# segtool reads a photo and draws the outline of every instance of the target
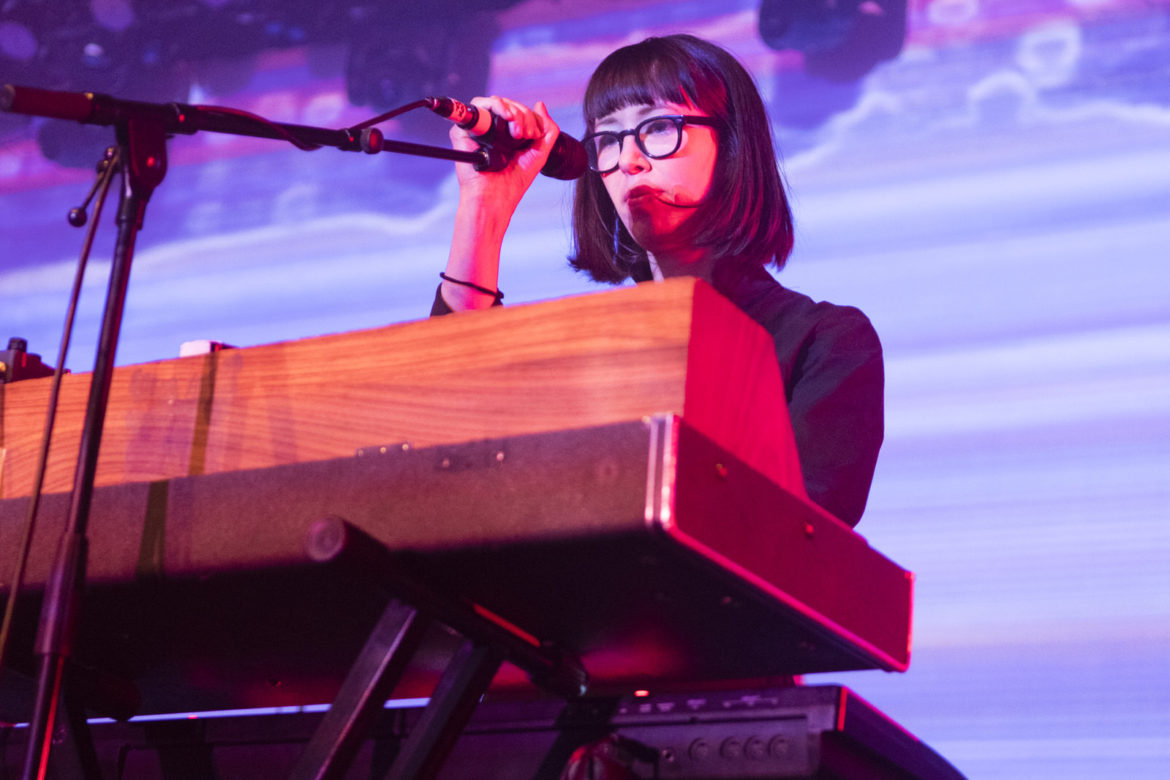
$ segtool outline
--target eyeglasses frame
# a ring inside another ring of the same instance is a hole
[[[595,138],[605,135],[614,136],[617,140],[619,161],[612,167],[605,170],[594,168],[595,162],[590,162],[589,169],[603,175],[610,173],[618,169],[625,138],[632,135],[639,150],[649,159],[666,159],[677,153],[682,144],[682,129],[687,125],[719,127],[722,123],[714,117],[690,115],[667,114],[648,117],[639,122],[634,128],[617,131],[600,131],[588,134],[581,140],[587,150],[591,147],[590,142]],[[665,154],[652,154],[645,147],[640,135],[640,129],[647,124],[664,119],[671,120],[675,123],[678,134],[678,141],[673,149]],[[587,159],[595,160],[596,153],[591,155],[587,154]]]

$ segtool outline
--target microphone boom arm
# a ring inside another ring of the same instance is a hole
[[[418,156],[472,163],[480,170],[492,170],[492,155],[481,149],[474,152],[388,139],[377,128],[347,129],[332,129],[276,122],[237,109],[176,103],[158,104],[120,99],[97,93],[65,92],[6,84],[0,87],[0,110],[12,113],[75,121],[83,124],[116,125],[133,118],[139,118],[160,124],[167,135],[192,135],[200,131],[285,140],[306,151],[328,146],[339,150],[375,154],[383,151]]]

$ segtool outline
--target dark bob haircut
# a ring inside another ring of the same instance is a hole
[[[593,132],[598,121],[619,108],[661,101],[693,105],[719,121],[716,166],[708,196],[691,217],[695,224],[694,245],[710,249],[722,264],[729,262],[783,266],[794,244],[792,215],[782,183],[765,108],[751,76],[733,56],[716,45],[688,34],[650,38],[614,51],[601,62],[588,84],[584,102],[586,133]],[[634,270],[648,258],[619,220],[599,174],[590,171],[576,183],[573,212],[574,256],[569,259],[573,267],[602,282],[618,283],[631,276],[646,278],[645,270]]]

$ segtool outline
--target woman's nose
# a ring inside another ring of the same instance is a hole
[[[644,154],[637,143],[633,135],[621,138],[621,145],[619,155],[619,169],[626,173],[630,173],[643,170],[649,165],[648,159]]]

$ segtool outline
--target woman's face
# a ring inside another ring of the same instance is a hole
[[[687,124],[683,126],[680,148],[670,157],[654,159],[644,154],[632,136],[624,137],[617,169],[602,175],[603,182],[622,222],[641,247],[655,256],[662,256],[689,249],[688,232],[680,229],[708,194],[714,171],[718,141],[714,127]],[[702,116],[707,114],[690,105],[667,102],[657,102],[650,105],[631,105],[617,110],[596,122],[595,131],[619,131],[632,129],[648,118],[665,115]]]

